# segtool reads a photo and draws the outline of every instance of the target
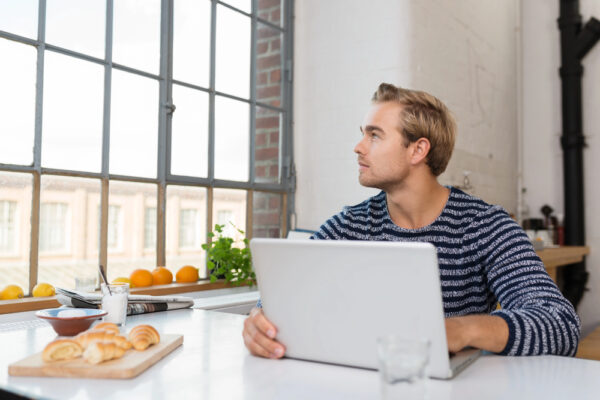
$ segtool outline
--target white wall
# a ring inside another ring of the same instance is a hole
[[[560,35],[556,21],[559,14],[559,1],[528,0],[522,2],[523,34],[523,116],[524,138],[523,142],[524,168],[523,181],[527,191],[524,201],[529,207],[531,216],[541,216],[540,209],[543,204],[548,204],[561,213],[564,207],[563,192],[562,153],[560,146],[560,137],[562,128],[561,105],[561,90],[558,72],[560,65]],[[591,248],[591,253],[587,260],[587,267],[590,272],[589,289],[578,309],[585,331],[600,321],[600,255],[600,229],[598,216],[600,212],[600,190],[596,171],[600,170],[600,115],[597,111],[600,107],[600,43],[584,58],[583,97],[583,128],[588,147],[584,152],[584,169],[586,232],[587,243]],[[592,15],[600,20],[600,2],[596,0],[580,0],[580,12],[585,23]]]
[[[359,128],[371,96],[379,83],[385,81],[409,88],[428,91],[445,101],[458,120],[459,134],[454,154],[447,171],[439,180],[445,184],[462,184],[464,170],[472,171],[473,193],[492,203],[500,204],[512,212],[516,212],[517,140],[516,36],[517,14],[517,1],[475,0],[464,1],[408,0],[395,1],[383,0],[303,0],[296,2],[294,115],[295,155],[298,177],[296,201],[297,227],[317,229],[321,223],[346,205],[356,204],[377,191],[363,188],[357,183],[357,165],[353,147],[360,138]]]

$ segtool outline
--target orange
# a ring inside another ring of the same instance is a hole
[[[189,265],[187,265],[182,267],[177,271],[176,276],[176,281],[179,283],[192,282],[196,282],[199,278],[199,274],[198,269]]]
[[[111,282],[112,284],[127,283],[129,284],[130,288],[134,288],[136,286],[132,284],[130,279],[126,277],[117,277]]]
[[[172,283],[173,279],[173,275],[170,270],[169,270],[165,267],[156,267],[152,272],[153,279],[153,283],[159,285]]]
[[[151,286],[153,283],[153,277],[152,273],[148,270],[144,269],[136,269],[131,273],[130,277],[131,283],[137,287],[142,287]]]

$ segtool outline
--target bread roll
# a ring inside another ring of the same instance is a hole
[[[42,356],[43,361],[48,362],[62,360],[68,360],[76,358],[81,356],[83,351],[82,347],[73,339],[57,339],[47,345],[43,351]]]
[[[80,345],[84,350],[90,345],[95,342],[101,341],[104,342],[114,342],[120,347],[125,350],[130,349],[132,346],[130,342],[123,336],[115,335],[115,333],[103,330],[99,330],[93,329],[81,333],[76,336],[75,339]]]
[[[153,344],[156,344],[160,342],[160,335],[153,326],[147,325],[139,325],[131,329],[129,335],[129,339],[131,343],[136,350],[144,350]]]
[[[91,329],[96,330],[103,330],[115,333],[117,336],[120,332],[119,327],[115,324],[111,322],[103,322],[96,325]]]
[[[101,342],[97,341],[92,343],[87,347],[83,353],[83,358],[90,363],[94,364],[98,364],[104,361],[121,358],[126,351],[113,342]]]

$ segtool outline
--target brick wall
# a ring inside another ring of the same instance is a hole
[[[281,107],[281,93],[282,71],[281,59],[282,53],[282,38],[280,32],[264,24],[258,23],[257,30],[257,85],[256,89],[257,101],[277,107]],[[281,113],[257,105],[256,110],[255,172],[256,182],[279,183],[280,163]],[[280,237],[281,207],[281,195],[255,191],[254,196],[253,237]],[[258,14],[260,18],[279,25],[281,20],[281,0],[258,0]]]

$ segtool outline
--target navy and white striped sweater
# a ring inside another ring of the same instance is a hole
[[[455,188],[451,188],[451,194],[440,216],[430,225],[416,229],[404,229],[394,224],[387,211],[386,194],[382,192],[357,205],[345,209],[325,222],[312,238],[317,239],[351,240],[406,241],[430,242],[437,248],[444,308],[446,317],[482,313],[501,316],[509,325],[509,340],[501,355],[529,355],[552,354],[573,356],[576,352],[580,334],[580,322],[573,307],[562,295],[547,273],[524,231],[501,207],[488,204]],[[496,310],[497,301],[503,309]]]

